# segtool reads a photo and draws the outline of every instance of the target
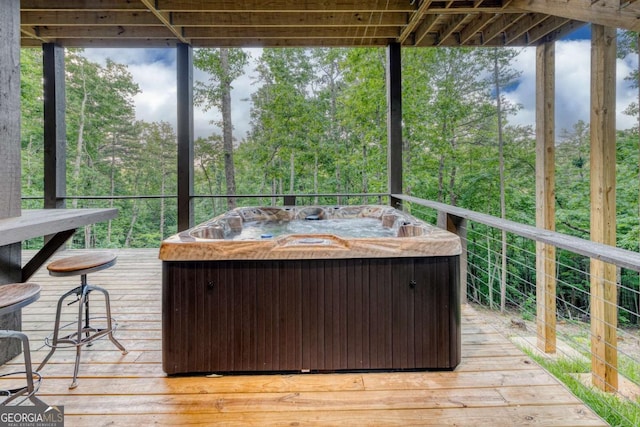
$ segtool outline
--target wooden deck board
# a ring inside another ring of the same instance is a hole
[[[157,250],[121,250],[115,267],[89,276],[91,282],[105,287],[111,292],[113,316],[117,318],[119,325],[116,335],[130,352],[124,356],[107,340],[101,340],[83,351],[78,388],[69,390],[74,358],[73,349],[58,350],[42,371],[44,378],[39,394],[46,403],[65,406],[65,425],[69,426],[214,425],[354,425],[397,426],[418,425],[443,425],[502,426],[525,425],[566,426],[603,426],[607,425],[563,386],[489,325],[484,324],[471,308],[463,306],[462,363],[454,372],[409,372],[224,376],[220,377],[190,376],[168,377],[163,373],[161,363],[161,276]],[[49,349],[42,343],[52,327],[57,297],[77,284],[67,278],[52,277],[43,268],[31,280],[44,286],[41,299],[23,310],[23,328],[31,337],[33,360],[36,365]],[[19,369],[21,357],[0,367],[0,373]],[[69,256],[71,250],[56,256]]]

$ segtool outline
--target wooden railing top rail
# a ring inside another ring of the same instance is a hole
[[[479,223],[536,241],[552,245],[558,248],[565,249],[581,255],[613,264],[629,269],[640,272],[640,253],[627,250],[587,240],[557,232],[539,228],[458,207],[453,206],[442,203],[400,194],[391,194],[394,198],[413,203]]]

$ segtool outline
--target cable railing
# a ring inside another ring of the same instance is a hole
[[[277,194],[237,195],[232,197],[237,206],[282,205],[326,205],[387,204],[400,199],[404,210],[431,223],[438,223],[460,235],[463,247],[461,258],[463,299],[490,313],[501,313],[494,320],[518,344],[552,372],[554,367],[545,365],[546,360],[568,364],[561,374],[569,375],[562,381],[575,383],[571,390],[584,400],[588,400],[580,391],[597,393],[594,388],[606,389],[610,392],[599,395],[608,411],[617,411],[615,419],[620,420],[620,425],[640,425],[640,254],[480,213],[405,195],[344,193],[340,194]],[[117,218],[107,223],[93,224],[78,231],[69,244],[71,248],[140,247],[158,247],[161,240],[177,231],[177,197],[173,195],[157,196],[67,197],[67,207],[92,208],[116,207],[120,212]],[[229,195],[198,195],[193,197],[195,225],[229,210]],[[594,294],[592,288],[594,281],[590,271],[593,260],[601,261],[616,267],[615,283],[600,276],[601,285],[616,295]],[[553,277],[540,277],[536,262],[538,244],[552,245],[555,249]],[[23,208],[42,208],[42,198],[23,198]],[[502,273],[502,234],[506,233],[507,262],[504,277]],[[554,282],[553,295],[549,296],[539,284],[542,279]],[[36,240],[23,243],[25,248],[34,249],[43,242]],[[620,408],[611,402],[612,397],[624,403]]]
[[[447,225],[461,237],[466,259],[466,296],[468,301],[494,317],[494,324],[545,367],[560,377],[583,401],[595,400],[594,406],[602,405],[602,412],[610,413],[618,425],[640,426],[640,254],[545,230],[439,203],[401,195],[392,195],[402,201],[404,209],[417,217]],[[551,280],[555,283],[554,312],[551,320],[545,313],[546,296],[540,289],[543,278],[539,277],[536,265],[536,243],[552,244],[555,248],[555,273]],[[590,265],[593,260],[603,260],[616,267],[615,283],[603,277],[592,277]],[[507,230],[507,247],[506,280],[502,280],[502,230]],[[603,286],[608,292],[596,295],[592,292],[593,282]],[[545,352],[545,348],[554,348],[552,353]]]

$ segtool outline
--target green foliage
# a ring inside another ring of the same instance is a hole
[[[195,141],[195,190],[198,197],[196,217],[202,221],[229,208],[221,196],[230,192],[228,165],[233,156],[236,194],[311,194],[308,203],[344,203],[347,198],[322,198],[322,193],[373,193],[387,191],[387,155],[386,50],[365,47],[361,49],[266,49],[254,60],[256,90],[252,96],[250,131],[244,140],[233,144],[214,128],[210,136]],[[176,134],[168,123],[136,123],[132,98],[140,91],[126,67],[111,60],[99,65],[85,58],[81,50],[68,50],[66,57],[67,90],[68,192],[70,205],[80,207],[119,207],[120,215],[113,221],[81,231],[75,241],[78,246],[157,246],[162,238],[176,231],[176,199],[83,201],[72,196],[102,196],[171,195],[176,193]],[[500,215],[500,178],[497,90],[512,84],[519,77],[509,69],[516,50],[439,48],[402,50],[404,193],[445,202],[494,215]],[[589,235],[589,125],[579,121],[572,129],[561,133],[556,149],[557,230],[587,239]],[[518,106],[501,104],[506,218],[526,224],[535,224],[535,138],[532,128],[509,126],[508,119]],[[23,195],[42,196],[42,88],[41,51],[26,49],[22,53],[22,98]],[[624,131],[618,133],[617,158],[618,246],[636,251],[640,250],[638,140],[636,132]],[[195,65],[209,74],[209,80],[196,84],[196,101],[208,109],[222,108],[225,90],[240,76],[250,58],[240,49],[203,49],[195,52]],[[476,299],[488,303],[490,289],[495,303],[499,287],[500,233],[472,224],[467,238]],[[588,312],[589,259],[558,250],[558,297],[562,314],[578,318]],[[507,300],[518,306],[530,304],[535,280],[535,249],[532,243],[508,235]],[[620,275],[620,323],[638,325],[638,274],[622,269]],[[28,200],[24,206],[38,207],[39,200]],[[257,199],[238,199],[238,203],[251,204]],[[277,203],[267,196],[260,203]]]
[[[545,358],[526,348],[521,349],[544,368],[565,384],[571,391],[575,395],[612,426],[629,427],[640,425],[640,410],[637,402],[633,402],[622,399],[615,394],[602,392],[592,387],[585,386],[576,375],[590,373],[589,363],[568,358],[560,358],[556,360]]]
[[[23,184],[22,189],[23,197],[37,196],[43,193],[43,136],[44,132],[43,101],[42,51],[38,49],[21,49],[21,100],[22,104],[21,115],[22,179]],[[32,207],[43,207],[41,205]]]

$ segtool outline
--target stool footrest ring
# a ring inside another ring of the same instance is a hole
[[[30,400],[35,403],[45,404],[34,395],[39,391],[42,379],[42,377],[40,373],[33,371],[30,373],[34,378],[32,383],[34,388],[29,392],[29,385],[8,389],[0,389],[0,396],[8,396],[0,405],[1,406],[8,406],[9,403],[21,397],[24,399],[14,404],[19,405],[28,400]],[[7,373],[0,374],[0,378],[3,378],[11,376],[24,375],[29,375],[29,372],[25,371],[15,371]]]
[[[90,327],[83,327],[80,335],[88,335],[78,339],[78,333],[76,329],[77,325],[77,322],[73,322],[60,326],[59,331],[67,330],[74,326],[74,332],[64,336],[59,336],[56,343],[53,342],[53,334],[51,334],[44,339],[44,344],[50,348],[70,348],[89,344],[96,340],[106,337],[117,330],[117,322],[115,318],[111,318],[112,328],[107,327],[101,328],[89,326]],[[92,317],[88,320],[92,321],[104,319],[108,319],[105,317]]]

